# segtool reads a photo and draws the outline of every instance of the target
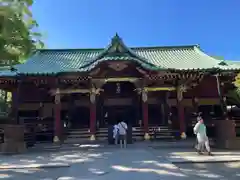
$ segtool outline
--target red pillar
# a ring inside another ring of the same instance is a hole
[[[11,108],[11,114],[12,118],[16,118],[14,119],[18,124],[18,120],[17,119],[18,115],[17,110],[18,112],[18,106],[17,108],[18,104],[18,101],[17,103],[18,99],[18,95],[17,92],[18,94],[17,90],[14,90],[12,93],[12,101],[11,106],[12,110]]]
[[[142,107],[143,119],[144,131],[145,135],[144,133],[144,138],[145,140],[149,140],[150,139],[149,134],[148,118],[148,101],[147,103],[148,97],[147,92],[143,91],[142,94]]]
[[[54,108],[55,124],[55,129],[54,138],[54,142],[58,142],[60,141],[61,131],[61,108],[60,93],[59,89],[57,89],[55,96],[55,104]]]
[[[186,129],[185,128],[185,119],[184,106],[180,103],[179,102],[178,108],[178,112],[179,126],[180,134],[185,133]]]
[[[143,118],[144,132],[147,133],[148,133],[149,129],[148,128],[148,103],[147,102],[143,102],[142,104]]]
[[[177,101],[178,115],[179,127],[180,133],[180,137],[183,139],[187,138],[186,137],[186,132],[185,125],[186,127],[185,120],[184,105],[182,104],[183,96],[183,92],[184,92],[181,88],[180,86],[177,90]]]
[[[90,96],[90,131],[91,137],[90,135],[90,140],[95,140],[96,138],[95,139],[96,127],[96,104],[95,99],[96,101],[96,95],[93,93],[91,93]]]

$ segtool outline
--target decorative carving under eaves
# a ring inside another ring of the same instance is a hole
[[[108,66],[110,68],[114,69],[116,71],[121,71],[126,68],[128,67],[128,65],[122,62],[110,62]]]

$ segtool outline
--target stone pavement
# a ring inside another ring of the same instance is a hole
[[[169,161],[175,164],[178,163],[215,163],[236,162],[240,162],[240,152],[227,151],[223,151],[213,152],[213,156],[208,156],[207,153],[203,155],[199,155],[195,152],[192,152],[186,151],[184,152],[174,152],[168,155],[167,158]]]
[[[228,162],[240,162],[240,152],[238,151],[232,151],[216,149],[212,149],[213,153],[213,156],[208,156],[207,153],[203,155],[198,155],[195,151],[193,147],[194,142],[188,141],[182,142],[176,142],[161,144],[157,143],[150,146],[154,149],[162,152],[167,160],[174,164],[179,163],[218,163],[223,162],[221,163]]]
[[[82,146],[77,149],[61,150],[50,152],[45,151],[40,153],[34,152],[27,154],[8,156],[0,156],[0,166],[15,165],[31,165],[35,164],[35,167],[20,168],[0,169],[0,178],[12,180],[57,180],[55,179],[64,180],[83,180],[81,179],[90,180],[100,179],[108,180],[112,179],[121,180],[125,178],[129,179],[134,178],[141,180],[150,179],[159,179],[163,180],[172,179],[196,179],[203,179],[205,178],[210,179],[216,176],[210,176],[210,171],[207,172],[202,169],[198,170],[200,174],[196,175],[197,164],[183,164],[179,163],[174,165],[169,158],[171,156],[178,156],[183,155],[180,153],[188,152],[193,154],[190,149],[182,148],[185,146],[180,146],[181,148],[174,147],[176,148],[167,147],[166,143],[161,142],[157,143],[139,143],[129,146],[128,149],[120,149],[114,146],[105,146],[107,147],[99,146]],[[229,165],[223,164],[217,166],[219,167],[227,167],[224,172],[226,175],[227,180],[230,173],[232,179],[236,178],[239,173],[240,175],[239,168],[234,168]],[[37,164],[42,164],[60,163],[69,165],[69,167],[47,168],[41,168],[37,167]],[[208,168],[214,171],[216,165],[207,164]],[[219,177],[225,178],[224,174],[220,174]],[[215,175],[220,173],[214,172]],[[207,178],[204,173],[208,175]],[[171,143],[168,145],[172,146]]]
[[[198,179],[207,180],[211,179],[230,180],[239,180],[240,178],[240,162],[233,162],[231,163],[213,163],[215,164],[209,163],[195,163],[189,164],[191,163],[185,164],[177,164],[178,167],[181,171],[183,173],[187,176],[193,177],[191,178],[194,179]]]

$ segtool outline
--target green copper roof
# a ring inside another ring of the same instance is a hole
[[[112,40],[109,46],[104,49],[76,49],[40,50],[30,58],[26,63],[15,66],[18,73],[31,74],[54,74],[64,72],[77,72],[90,71],[100,63],[104,61],[114,61],[118,60],[125,61],[132,61],[136,62],[144,68],[151,70],[165,70],[169,69],[174,70],[197,70],[220,69],[225,70],[240,69],[240,65],[235,64],[221,63],[222,61],[207,55],[200,50],[199,46],[196,45],[188,46],[154,47],[145,47],[129,48],[125,45],[120,37],[117,34]]]
[[[6,77],[15,76],[18,74],[16,72],[12,71],[11,72],[11,67],[9,66],[0,66],[0,77]]]

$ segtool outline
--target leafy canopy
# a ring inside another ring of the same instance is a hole
[[[24,60],[35,50],[44,46],[43,42],[41,40],[42,35],[37,30],[39,25],[37,23],[32,17],[32,12],[31,14],[30,8],[33,3],[33,0],[1,0],[0,5],[0,64],[15,64],[19,63]]]

